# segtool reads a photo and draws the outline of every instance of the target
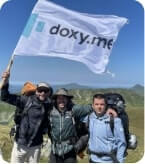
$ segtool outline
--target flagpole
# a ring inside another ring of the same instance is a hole
[[[10,70],[12,66],[14,58],[15,55],[13,54],[10,59],[6,69],[6,72],[10,72]],[[5,80],[3,78],[0,82],[0,91],[3,86],[5,82]]]

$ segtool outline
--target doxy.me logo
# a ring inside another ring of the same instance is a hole
[[[78,44],[80,44],[80,45],[84,43],[100,46],[102,46],[104,48],[108,48],[110,50],[112,46],[113,42],[113,39],[109,39],[101,37],[91,36],[88,34],[87,35],[82,32],[76,31],[75,30],[64,27],[61,27],[63,26],[59,24],[55,26],[53,26],[51,27],[49,33],[52,35],[60,35],[62,37],[66,37],[72,39],[78,40]]]
[[[96,45],[96,46],[105,48],[109,50],[112,48],[113,43],[113,39],[108,39],[104,37],[102,37],[92,36],[88,34],[84,34],[83,32],[77,31],[71,28],[64,27],[60,24],[58,24],[50,27],[49,32],[50,35],[58,35],[62,37],[66,37],[70,39],[74,39],[77,40],[79,45],[81,45],[85,43],[87,44]],[[37,17],[38,19],[38,14],[32,14],[29,19],[27,24],[23,32],[23,36],[28,37],[29,37],[31,33],[36,22]],[[46,23],[42,21],[38,21],[35,27],[35,31],[38,32],[42,32],[44,28],[45,24]]]

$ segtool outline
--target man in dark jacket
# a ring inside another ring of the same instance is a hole
[[[63,88],[57,90],[55,94],[53,95],[54,105],[49,117],[50,123],[50,130],[51,147],[50,162],[53,163],[73,163],[77,162],[76,157],[78,152],[82,149],[87,145],[87,138],[80,137],[83,139],[83,142],[78,142],[78,138],[76,128],[76,124],[83,118],[88,114],[90,113],[92,109],[90,105],[73,105],[72,101],[70,100],[74,97],[73,96],[69,94],[67,90]]]
[[[26,96],[20,95],[10,94],[8,90],[9,86],[8,80],[10,75],[9,72],[4,72],[2,76],[2,77],[4,81],[4,85],[1,90],[1,97],[2,101],[4,101],[10,104],[14,105],[22,110],[23,110],[22,116],[17,134],[15,138],[15,140],[12,152],[11,158],[11,162],[18,163],[24,163],[25,161],[33,163],[37,163],[39,161],[41,145],[43,141],[43,133],[48,124],[48,113],[51,108],[52,108],[52,104],[50,99],[49,97],[51,96],[52,88],[46,83],[42,82],[37,85],[36,91],[34,95],[30,96]]]

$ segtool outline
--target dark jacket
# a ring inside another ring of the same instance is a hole
[[[29,96],[24,96],[20,95],[10,94],[8,90],[8,85],[6,85],[2,88],[1,93],[1,100],[13,105],[14,105],[22,110],[28,111],[23,115],[23,116],[21,120],[18,134],[16,137],[16,141],[17,143],[25,146],[30,147],[42,144],[43,140],[43,133],[44,129],[48,126],[48,113],[49,111],[52,107],[51,101],[52,100],[48,99],[42,103],[36,96],[37,95]],[[29,98],[31,103],[28,110],[24,109],[27,108],[25,106]]]
[[[62,156],[67,153],[74,149],[74,147],[77,142],[77,135],[76,126],[81,119],[82,119],[91,112],[92,109],[90,105],[75,105],[71,108],[73,109],[68,109],[63,112],[61,112],[57,109],[54,106],[53,109],[50,113],[49,119],[50,123],[50,136],[52,143],[52,147],[51,149],[54,155],[55,154],[61,156]]]

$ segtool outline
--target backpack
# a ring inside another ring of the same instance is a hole
[[[21,90],[21,95],[26,95],[27,96],[31,95],[35,93],[37,87],[36,86],[36,85],[29,81],[27,82],[26,82]]]
[[[10,138],[13,136],[17,137],[19,134],[18,133],[21,121],[24,115],[25,115],[29,112],[28,111],[30,108],[33,102],[32,101],[31,95],[30,97],[29,95],[26,103],[24,109],[19,108],[17,107],[14,114],[14,120],[15,124],[13,126],[10,131]]]
[[[21,90],[21,95],[29,96],[28,97],[28,98],[24,108],[22,109],[23,108],[16,107],[16,109],[14,114],[14,118],[15,126],[14,124],[10,131],[10,137],[15,135],[16,133],[16,138],[18,134],[18,132],[17,134],[21,120],[24,115],[27,114],[27,113],[29,109],[32,104],[31,98],[30,98],[33,94],[34,96],[34,94],[36,90],[36,85],[35,85],[31,82],[29,81],[25,83]],[[19,105],[17,101],[17,105],[18,106],[22,106],[21,105],[20,103]]]
[[[137,143],[136,136],[130,133],[129,130],[129,118],[125,110],[126,105],[125,104],[125,100],[121,94],[117,93],[106,93],[105,95],[107,103],[107,108],[111,108],[115,110],[117,113],[119,118],[121,119],[124,130],[126,142],[127,144],[127,148],[130,149],[135,149],[137,147]],[[114,133],[114,121],[113,117],[111,117],[110,122],[110,126],[112,133],[113,135]],[[134,140],[131,139],[134,138]]]
[[[104,94],[106,98],[107,104],[108,109],[110,107],[114,109],[118,114],[121,114],[125,112],[125,106],[126,108],[125,104],[125,100],[121,94],[115,93],[108,93]]]

